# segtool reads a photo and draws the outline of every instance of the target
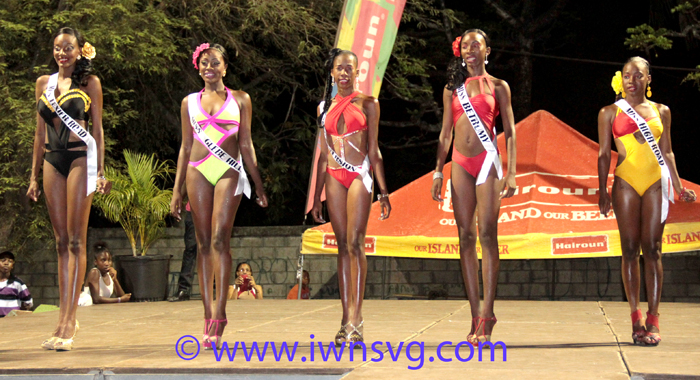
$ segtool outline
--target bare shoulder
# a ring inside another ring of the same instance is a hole
[[[506,91],[510,91],[510,89],[509,84],[505,80],[497,78],[493,76],[490,77],[490,78],[494,85],[495,90],[497,91],[500,89],[501,91],[506,90]]]
[[[95,75],[89,75],[87,79],[87,83],[86,87],[89,89],[91,88],[95,89],[99,87],[100,89],[101,87],[101,82],[99,78]]]
[[[370,113],[376,113],[376,112],[379,108],[379,102],[377,98],[363,94],[361,94],[357,96],[360,100],[362,104],[364,111]]]
[[[88,273],[88,280],[95,280],[99,278],[100,277],[100,273],[98,269],[96,268],[92,268]]]
[[[248,93],[244,91],[240,90],[233,90],[235,91],[231,91],[233,97],[236,99],[239,104],[249,106],[251,103],[251,99]]]
[[[654,105],[655,105],[659,112],[661,116],[666,116],[671,114],[670,108],[667,106],[663,104],[654,102],[650,102]]]
[[[46,88],[50,75],[43,75],[39,77],[38,76],[36,83],[36,90],[39,91],[43,92]]]
[[[189,95],[188,95],[183,98],[181,103],[181,107],[186,108],[188,107],[188,103]]]
[[[452,96],[454,94],[454,90],[450,90],[448,87],[448,85],[445,85],[443,92],[443,97]]]

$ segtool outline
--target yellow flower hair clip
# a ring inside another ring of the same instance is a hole
[[[84,57],[91,60],[95,58],[96,55],[96,51],[94,47],[89,42],[85,42],[81,50]]]
[[[626,96],[626,95],[623,88],[621,71],[617,71],[615,75],[612,79],[611,85],[616,94],[620,94],[621,93],[623,98],[627,97]]]

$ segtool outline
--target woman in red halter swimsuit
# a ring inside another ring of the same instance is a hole
[[[493,77],[486,73],[485,66],[490,49],[487,35],[482,30],[470,29],[456,39],[452,46],[456,58],[448,71],[449,79],[443,94],[444,108],[443,125],[438,144],[437,163],[431,193],[434,200],[442,202],[443,168],[454,135],[454,146],[452,158],[451,189],[453,206],[460,242],[460,261],[465,285],[471,308],[472,318],[471,330],[466,339],[474,345],[489,340],[496,321],[493,309],[499,271],[499,257],[497,235],[497,222],[501,198],[511,197],[516,190],[515,178],[516,142],[509,86],[505,81]],[[501,159],[497,154],[486,163],[487,151],[477,136],[474,128],[465,113],[456,92],[464,84],[466,93],[491,140],[495,140],[495,119],[500,112],[506,140],[508,163],[508,172],[502,181],[494,162]],[[484,305],[481,309],[479,294],[479,264],[476,249],[477,233],[476,214],[478,214],[478,235],[482,250],[482,266],[484,290]],[[488,171],[482,183],[477,181],[482,170]]]
[[[356,77],[359,73],[357,56],[351,52],[333,48],[325,65],[328,75],[324,101],[319,108],[319,124],[325,127],[317,171],[318,175],[312,215],[316,222],[323,223],[320,196],[325,183],[328,209],[338,248],[338,278],[343,313],[340,329],[335,338],[336,344],[363,342],[363,329],[362,306],[367,268],[364,244],[372,197],[371,168],[375,172],[381,195],[377,195],[382,207],[381,220],[388,218],[391,210],[384,174],[383,161],[378,145],[379,104],[377,99],[354,90]],[[331,100],[332,80],[338,87],[338,94]]]

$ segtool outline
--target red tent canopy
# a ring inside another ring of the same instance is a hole
[[[499,218],[499,247],[502,259],[560,258],[616,256],[621,255],[618,229],[614,214],[603,218],[598,211],[598,183],[597,170],[598,144],[585,137],[546,111],[537,111],[516,125],[517,147],[518,156],[516,177],[518,188],[516,195],[502,202]],[[430,195],[432,171],[391,194],[392,214],[388,220],[379,221],[380,207],[376,201],[372,206],[366,240],[367,255],[436,258],[459,258],[457,231],[454,220],[449,183],[452,163],[447,163],[443,171],[445,177],[443,193],[446,200],[442,205],[433,201]],[[665,230],[663,252],[676,252],[700,249],[700,203],[689,204],[678,201],[671,206]],[[330,222],[305,231],[302,240],[302,254],[319,254],[338,253]],[[507,161],[504,134],[499,134],[498,143],[504,165]],[[683,180],[686,187],[700,193],[700,186]],[[608,177],[608,188],[612,186],[614,163]],[[612,162],[616,163],[617,155],[613,152]]]

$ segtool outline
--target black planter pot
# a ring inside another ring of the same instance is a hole
[[[132,293],[130,301],[141,302],[163,301],[167,298],[168,288],[168,278],[171,255],[155,255],[151,256],[118,256],[119,276],[120,282],[123,288],[126,293]]]

